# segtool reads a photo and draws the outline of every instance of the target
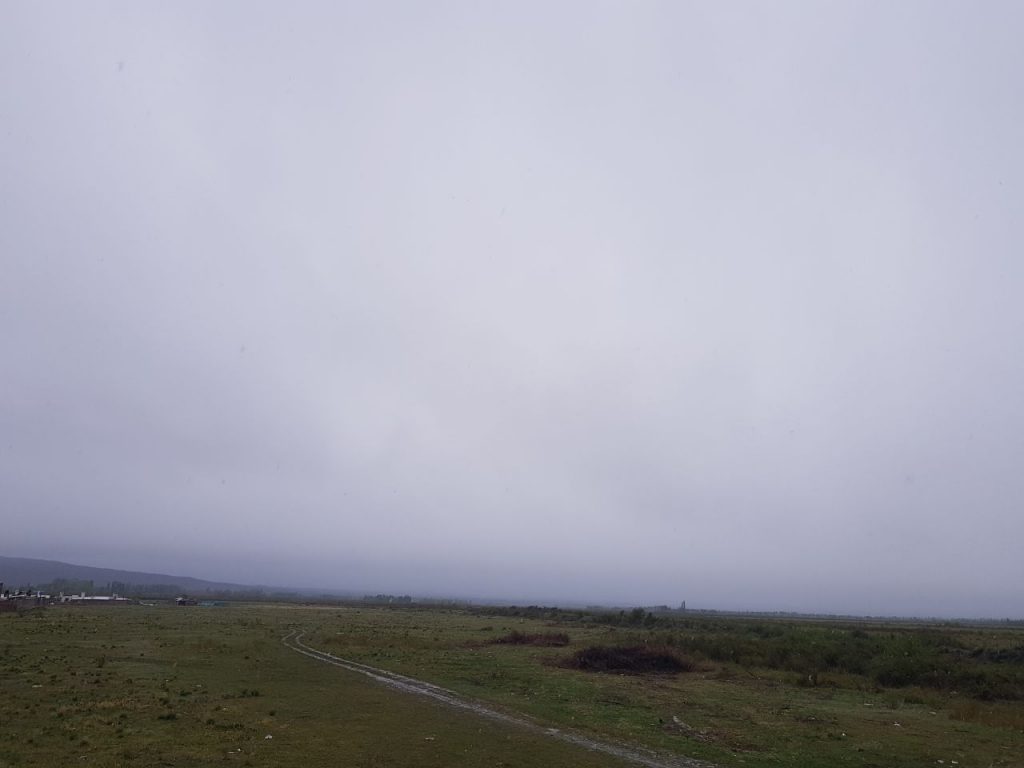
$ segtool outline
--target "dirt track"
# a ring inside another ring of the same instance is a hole
[[[294,630],[282,638],[282,642],[289,648],[310,658],[370,677],[378,682],[403,692],[427,697],[448,706],[469,711],[477,715],[499,721],[591,750],[611,755],[626,761],[649,768],[715,768],[712,764],[688,758],[678,757],[661,757],[654,753],[596,740],[574,733],[542,726],[521,715],[508,714],[430,683],[334,656],[328,653],[316,650],[302,642],[303,633]]]

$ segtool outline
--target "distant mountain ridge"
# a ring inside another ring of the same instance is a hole
[[[78,565],[49,560],[0,556],[0,580],[6,589],[49,584],[58,579],[73,581],[92,581],[96,589],[101,589],[109,583],[118,582],[138,587],[155,586],[174,586],[187,593],[231,592],[251,592],[264,590],[268,587],[209,581],[192,577],[130,571],[117,569]]]

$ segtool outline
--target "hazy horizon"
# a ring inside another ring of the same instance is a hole
[[[244,583],[480,597],[882,615],[1024,618],[1024,307],[1022,118],[1024,114],[1024,6],[1013,3],[438,3],[9,4],[0,33],[0,534],[7,554]]]
[[[673,602],[658,602],[647,600],[616,600],[592,594],[588,598],[567,596],[553,597],[551,593],[531,595],[506,595],[501,597],[472,591],[452,592],[422,591],[394,588],[382,591],[371,584],[360,585],[286,584],[259,582],[236,583],[208,577],[202,574],[156,572],[170,579],[198,579],[215,583],[222,581],[240,587],[249,587],[298,595],[312,595],[318,592],[325,596],[356,600],[379,595],[412,597],[413,602],[450,601],[479,605],[538,605],[557,606],[569,609],[586,608],[628,609],[637,607],[652,608],[663,606],[674,610],[685,604],[686,610],[693,612],[779,613],[845,616],[868,618],[900,618],[915,619],[1020,621],[1019,618],[975,612],[956,614],[947,612],[925,613],[861,613],[809,608],[787,603],[783,598],[777,606],[762,605],[755,607],[745,606],[741,600],[728,601],[724,604],[695,604],[684,599]],[[63,563],[67,565],[123,570],[116,565],[98,563]],[[95,587],[98,594],[103,594],[104,583],[96,582]],[[189,594],[193,591],[183,587],[183,594]]]

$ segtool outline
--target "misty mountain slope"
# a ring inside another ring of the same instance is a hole
[[[91,580],[98,588],[110,582],[121,582],[137,586],[166,585],[176,585],[183,591],[196,593],[212,591],[237,590],[247,591],[259,588],[252,586],[208,581],[192,577],[150,573],[79,565],[49,560],[0,556],[0,580],[7,589],[31,585],[47,584],[57,579],[80,580]]]

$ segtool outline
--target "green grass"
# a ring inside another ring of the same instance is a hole
[[[815,685],[786,665],[771,667],[710,658],[696,646],[748,647],[755,662],[791,641],[795,647],[826,645],[828,654],[848,643],[845,632],[890,654],[893,647],[934,646],[933,635],[955,634],[945,641],[969,646],[1012,647],[1021,641],[1021,631],[970,629],[969,637],[956,628],[832,627],[810,622],[787,622],[766,628],[745,620],[688,621],[649,629],[607,626],[570,612],[548,612],[543,619],[452,610],[351,608],[326,619],[312,642],[339,655],[429,680],[465,694],[531,715],[544,722],[671,753],[702,758],[727,766],[894,766],[945,765],[1024,766],[1024,706],[1018,701],[980,701],[960,691],[916,686],[893,688],[881,687],[871,673],[879,661],[869,656],[864,674],[816,669]],[[672,676],[605,675],[566,669],[560,661],[582,648],[597,645],[633,645],[646,642],[661,646],[667,643],[698,656],[698,671]],[[511,633],[568,632],[571,644],[562,649],[490,644],[489,637]],[[775,637],[777,641],[750,639],[750,634]]]
[[[307,659],[285,648],[278,640],[288,627],[321,621],[334,614],[288,607],[154,608],[135,606],[123,608],[54,608],[21,617],[0,616],[0,766],[293,766],[300,767],[485,766],[622,765],[609,758],[477,717],[454,712],[423,699],[398,694],[363,677]]]
[[[859,626],[715,619],[647,622],[647,626],[613,626],[573,612],[546,612],[539,618],[443,608],[308,607],[269,604],[212,608],[86,607],[52,608],[22,617],[0,616],[0,766],[331,766],[621,766],[611,758],[388,689],[361,676],[308,659],[285,648],[279,638],[292,628],[304,630],[308,644],[341,656],[430,681],[545,724],[664,753],[698,757],[726,766],[924,766],[1024,766],[1024,703],[1014,700],[990,699],[942,686],[881,686],[874,672],[892,648],[925,648],[933,660],[949,657],[984,671],[981,682],[1014,678],[1022,632],[984,628]],[[589,646],[633,646],[646,643],[673,647],[696,661],[696,671],[674,675],[606,674],[567,669],[564,659]],[[494,641],[512,634],[569,637],[565,647]],[[814,663],[815,680],[808,680],[798,655],[828,660],[836,649],[854,649],[830,666]]]

